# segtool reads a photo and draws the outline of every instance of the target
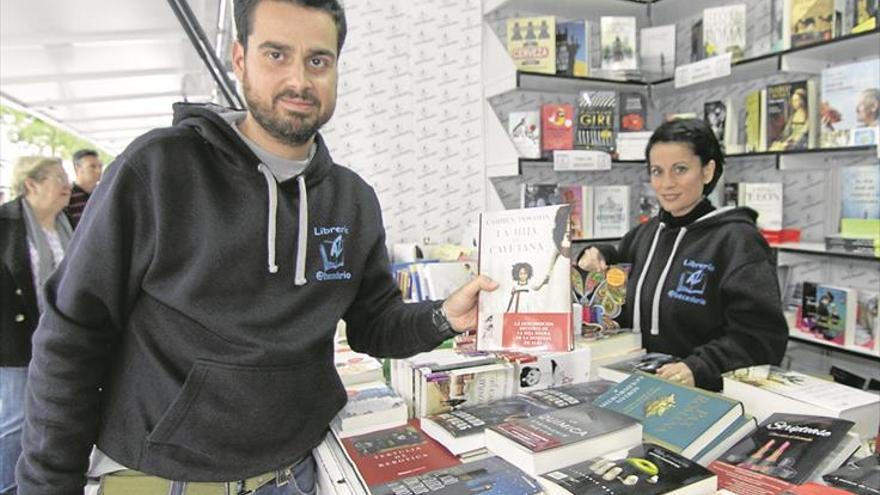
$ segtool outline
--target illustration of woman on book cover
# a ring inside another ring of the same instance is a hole
[[[791,95],[789,103],[790,103],[789,112],[785,120],[785,124],[779,137],[770,146],[771,151],[794,149],[803,149],[807,148],[809,132],[809,128],[807,91],[803,88],[797,88]]]

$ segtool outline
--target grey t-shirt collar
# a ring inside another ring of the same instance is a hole
[[[313,143],[309,151],[309,157],[305,160],[291,160],[283,158],[273,154],[261,147],[242,133],[238,126],[246,117],[246,111],[228,112],[221,115],[260,160],[272,173],[278,182],[283,182],[300,174],[308,165],[315,154],[317,146]]]

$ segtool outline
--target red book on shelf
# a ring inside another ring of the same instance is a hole
[[[420,428],[417,420],[410,420],[408,424],[399,427],[347,438],[341,440],[344,449],[366,486],[378,485],[402,478],[419,475],[426,472],[461,464],[460,460],[431,438],[425,435]]]
[[[544,104],[542,107],[542,131],[541,135],[542,143],[542,148],[545,151],[560,150],[569,150],[573,149],[574,143],[574,112],[573,105],[569,104]]]

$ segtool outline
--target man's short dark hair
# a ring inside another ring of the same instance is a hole
[[[72,160],[74,165],[76,166],[80,165],[83,159],[87,157],[92,157],[99,158],[98,154],[95,150],[89,149],[80,149],[73,154]]]
[[[274,1],[282,1],[309,8],[325,11],[333,18],[337,28],[337,51],[341,52],[347,32],[347,27],[344,9],[338,0],[270,0]],[[265,0],[234,0],[234,18],[237,34],[237,39],[246,51],[247,47],[247,40],[253,29],[253,13],[259,3]]]
[[[650,152],[653,146],[658,143],[682,143],[688,145],[694,153],[700,158],[701,166],[705,167],[710,160],[714,160],[715,164],[714,174],[710,182],[704,185],[703,194],[707,195],[713,191],[723,172],[725,160],[724,154],[720,144],[707,122],[701,119],[681,119],[664,123],[656,129],[650,138],[645,151],[645,157],[650,171]]]

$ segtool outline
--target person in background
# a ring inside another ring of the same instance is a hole
[[[103,166],[101,161],[96,151],[89,149],[82,149],[75,152],[73,156],[74,171],[75,175],[70,202],[65,211],[66,214],[74,230],[77,226],[87,203],[91,195],[101,178]]]
[[[644,346],[648,352],[660,352],[679,357],[683,361],[664,365],[656,372],[661,377],[712,390],[721,390],[723,372],[752,365],[780,363],[786,349],[788,333],[771,249],[754,224],[758,213],[747,207],[714,208],[705,196],[712,192],[723,172],[724,155],[712,129],[702,120],[690,119],[668,122],[655,129],[646,148],[647,169],[661,208],[659,214],[627,233],[617,248],[608,245],[587,247],[577,258],[579,268],[589,271],[604,271],[613,263],[632,263],[632,271],[627,283],[626,304],[619,323],[642,333]]]
[[[67,219],[62,213],[70,198],[71,191],[69,181],[59,159],[40,157],[23,157],[16,162],[13,172],[14,199],[0,206],[0,495],[15,493],[14,468],[21,451],[21,434],[24,417],[24,394],[28,364],[31,359],[31,338],[45,305],[42,299],[42,286],[64,256],[72,231]]]
[[[346,32],[345,15],[338,0],[239,0],[233,5],[237,36],[231,61],[249,109],[238,113],[209,105],[177,104],[172,127],[151,131],[135,141],[111,164],[75,234],[68,256],[46,285],[46,311],[34,336],[34,356],[29,367],[23,453],[17,467],[18,495],[82,495],[89,473],[103,495],[200,493],[270,495],[315,494],[315,462],[310,451],[323,440],[330,422],[347,399],[334,364],[334,335],[338,320],[345,319],[350,348],[379,357],[404,357],[430,350],[458,332],[476,327],[478,293],[498,286],[486,277],[475,278],[443,301],[405,304],[390,271],[380,206],[374,190],[353,171],[335,164],[318,130],[330,119],[336,106],[338,61]]]

